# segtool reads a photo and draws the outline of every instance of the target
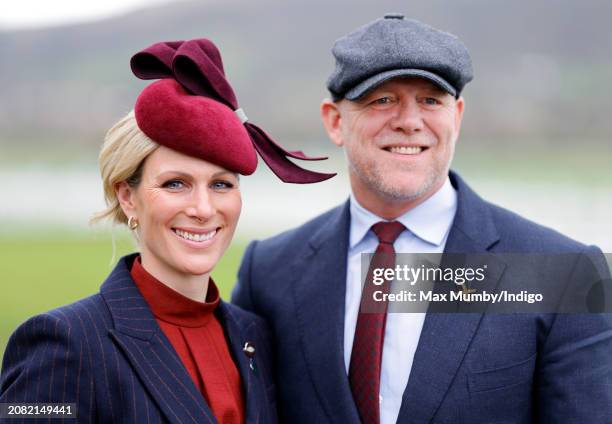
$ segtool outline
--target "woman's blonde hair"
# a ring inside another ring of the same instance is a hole
[[[104,195],[107,209],[95,214],[90,223],[95,223],[104,219],[109,219],[114,223],[121,223],[126,224],[128,220],[121,207],[115,191],[116,185],[124,181],[131,187],[137,187],[140,182],[145,159],[160,146],[154,142],[141,131],[136,122],[134,111],[132,110],[109,130],[106,135],[99,156],[99,166],[103,183]]]

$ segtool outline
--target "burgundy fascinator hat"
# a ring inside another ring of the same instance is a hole
[[[251,175],[257,167],[257,152],[271,169],[282,181],[292,183],[313,183],[326,180],[336,175],[305,170],[292,162],[287,157],[303,160],[323,160],[327,157],[308,157],[300,151],[287,151],[277,144],[259,127],[249,122],[244,112],[239,107],[234,91],[225,76],[220,52],[210,40],[202,38],[193,40],[156,43],[134,55],[130,62],[133,73],[142,80],[158,79],[143,90],[136,101],[135,115],[138,126],[152,140],[171,149],[211,162],[244,175]]]

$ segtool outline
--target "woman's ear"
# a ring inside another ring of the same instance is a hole
[[[338,146],[343,146],[344,142],[342,136],[340,124],[341,124],[341,113],[338,104],[329,99],[324,99],[320,108],[321,118],[328,136],[333,143]]]
[[[125,180],[121,182],[116,184],[115,187],[115,191],[119,204],[127,218],[134,216],[137,217],[137,209],[135,199],[135,189],[129,185]]]

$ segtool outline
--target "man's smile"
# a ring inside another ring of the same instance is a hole
[[[428,147],[422,146],[389,146],[382,149],[391,153],[403,155],[417,155],[429,148]]]

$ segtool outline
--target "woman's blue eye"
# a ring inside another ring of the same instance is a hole
[[[231,183],[226,181],[217,181],[212,184],[212,186],[213,188],[219,190],[230,189],[234,187],[235,186]]]
[[[179,189],[184,187],[184,185],[182,181],[178,180],[169,180],[162,185],[162,187],[172,189]]]

